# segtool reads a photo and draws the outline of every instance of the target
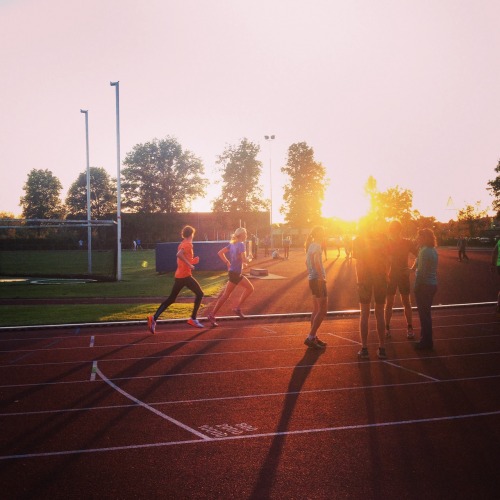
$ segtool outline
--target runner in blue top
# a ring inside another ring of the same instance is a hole
[[[218,252],[218,256],[227,266],[229,279],[223,293],[219,298],[213,310],[207,317],[213,326],[217,326],[215,315],[239,284],[243,287],[243,291],[238,303],[233,310],[239,317],[244,318],[241,307],[250,294],[254,291],[254,287],[248,279],[242,275],[243,266],[249,261],[246,255],[245,241],[247,238],[247,232],[245,228],[238,228],[233,235],[229,244]]]

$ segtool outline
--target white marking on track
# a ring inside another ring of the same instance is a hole
[[[99,376],[111,387],[127,398],[134,402],[140,406],[150,411],[164,419],[176,425],[189,432],[194,434],[204,440],[209,440],[213,439],[186,425],[179,421],[163,413],[133,396],[119,387],[106,377],[101,371],[96,364],[96,371]]]
[[[95,337],[93,336],[91,336],[90,341],[89,347],[92,347],[90,348],[94,347]]]
[[[500,378],[500,375],[492,375],[490,376],[485,376],[462,378],[454,379],[410,382],[395,384],[388,384],[331,388],[295,391],[240,395],[230,396],[224,396],[209,398],[203,398],[184,400],[174,400],[151,403],[151,406],[155,406],[198,403],[261,398],[280,397],[301,394],[330,393],[371,389],[401,388],[426,384],[439,384],[481,381]],[[0,413],[0,417],[7,417],[46,414],[84,411],[99,410],[105,410],[125,408],[131,408],[136,405],[105,405],[105,406],[74,408],[65,408],[53,410],[48,410],[5,413]]]
[[[91,372],[90,381],[95,381],[96,377],[97,365],[97,361],[93,361]]]
[[[425,378],[427,378],[433,381],[439,382],[440,380],[436,378],[429,376],[417,371],[409,369],[395,363],[385,360],[384,363],[397,368],[416,374]]]
[[[186,444],[195,444],[211,442],[229,441],[245,439],[251,439],[319,433],[367,429],[431,423],[436,422],[454,421],[475,418],[494,416],[500,415],[500,410],[488,412],[419,419],[352,425],[290,431],[264,433],[256,434],[221,437],[222,438],[207,438],[169,442],[154,443],[138,445],[117,446],[113,447],[69,450],[40,453],[32,453],[0,456],[0,460],[9,460],[31,458],[40,458],[54,456],[72,455],[86,453],[99,453],[113,451],[120,451],[170,446],[176,446]]]

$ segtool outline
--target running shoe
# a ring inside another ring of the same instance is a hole
[[[212,314],[207,314],[207,317],[208,321],[213,325],[211,326],[217,327],[218,325],[218,324],[214,315]]]
[[[190,318],[187,322],[188,325],[198,328],[204,328],[204,326],[199,320]]]
[[[326,347],[327,345],[327,343],[322,341],[317,337],[315,337],[315,340],[318,345],[322,347]]]
[[[240,308],[234,308],[233,311],[236,315],[243,319],[245,318],[245,317]]]
[[[153,334],[155,334],[156,322],[153,316],[151,315],[149,315],[147,319],[149,332],[150,331]]]
[[[415,338],[415,334],[412,327],[408,327],[407,332],[407,339],[413,340]]]
[[[358,352],[358,358],[361,359],[369,359],[369,356],[368,349],[364,347]]]
[[[320,350],[325,349],[315,340],[317,339],[311,340],[310,340],[308,336],[303,343],[310,348],[318,350]]]
[[[377,351],[377,355],[379,359],[386,359],[387,357],[386,351],[385,347],[379,347]]]

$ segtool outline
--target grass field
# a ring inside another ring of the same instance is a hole
[[[155,269],[155,250],[136,251],[125,251],[122,255],[122,282],[105,282],[50,284],[31,284],[27,281],[4,283],[0,283],[0,299],[102,298],[155,297],[168,295],[173,282],[173,273],[159,275]],[[143,319],[158,308],[158,301],[147,304],[104,304],[94,305],[84,304],[58,305],[0,306],[0,326],[8,326],[109,321],[136,320]],[[216,296],[226,281],[226,272],[198,272],[196,277],[207,296]],[[161,316],[165,319],[172,317],[188,317],[192,308],[192,304],[175,304]],[[192,296],[191,292],[187,290],[180,295]]]

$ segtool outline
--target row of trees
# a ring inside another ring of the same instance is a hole
[[[194,199],[205,196],[208,184],[202,161],[191,152],[183,149],[175,138],[169,137],[136,145],[125,157],[122,170],[122,205],[124,212],[137,213],[162,213],[166,214],[188,212]],[[236,145],[227,146],[216,162],[222,185],[221,195],[212,202],[212,210],[217,213],[246,213],[268,211],[271,202],[263,198],[259,181],[262,171],[262,163],[256,158],[260,152],[260,146],[244,138]],[[315,159],[313,148],[303,141],[289,146],[286,164],[280,170],[288,176],[289,181],[284,190],[283,203],[280,210],[289,226],[301,228],[322,222],[321,209],[327,184],[325,167]],[[24,188],[25,194],[20,201],[24,218],[32,219],[57,218],[87,218],[87,185],[86,172],[82,172],[71,186],[64,204],[60,197],[61,183],[50,171],[33,169],[28,175]],[[370,176],[364,188],[370,201],[370,215],[385,219],[398,218],[405,223],[421,219],[420,213],[413,208],[413,194],[411,190],[396,186],[382,192],[378,190],[376,179]],[[102,219],[108,214],[116,212],[116,179],[112,179],[103,168],[91,167],[90,172],[91,218]],[[473,227],[472,221],[486,218],[478,203],[466,207],[458,212],[458,220],[470,221],[471,233],[475,233],[477,225]],[[500,160],[495,170],[497,177],[488,183],[488,189],[494,198],[493,206],[500,217]]]

